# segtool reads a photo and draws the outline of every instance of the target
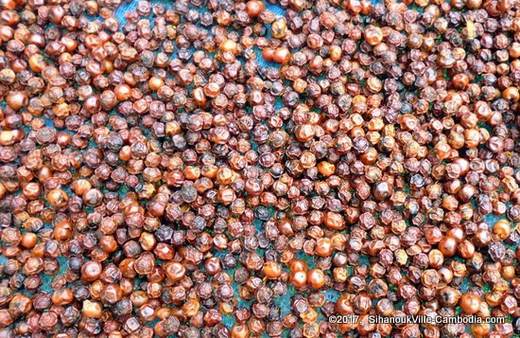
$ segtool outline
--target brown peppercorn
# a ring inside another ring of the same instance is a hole
[[[61,305],[70,304],[73,300],[73,294],[72,290],[68,288],[63,288],[65,289],[55,290],[51,298],[53,303],[54,304]]]
[[[453,307],[451,306],[455,306],[458,303],[461,296],[460,291],[451,287],[443,287],[445,288],[441,289],[439,293],[440,297],[440,301],[442,305]]]
[[[238,51],[238,47],[236,42],[230,39],[227,39],[220,44],[220,47],[219,47],[222,52],[229,52],[233,54],[236,54]]]
[[[278,47],[280,48],[276,48],[273,54],[272,60],[277,63],[282,64],[288,64],[291,59],[291,54],[288,48],[284,47]]]
[[[499,239],[504,240],[508,238],[511,232],[511,227],[509,221],[505,220],[498,220],[493,227],[493,232]]]
[[[289,278],[291,283],[297,288],[302,288],[306,286],[307,284],[307,273],[304,271],[293,271],[295,272],[291,272]]]
[[[307,280],[311,287],[315,289],[319,289],[323,287],[324,286],[326,281],[325,279],[325,275],[323,271],[319,269],[313,269],[308,271],[307,276]]]
[[[50,205],[55,208],[60,209],[66,206],[68,201],[68,196],[65,191],[64,191],[60,189],[54,189],[52,190],[51,190],[47,193],[46,198]]]
[[[246,3],[246,11],[249,17],[255,17],[259,16],[265,9],[265,6],[262,1],[256,0],[251,0]]]
[[[340,214],[332,212],[327,212],[325,215],[324,223],[329,229],[336,230],[343,230],[345,227],[345,222],[344,218]]]
[[[317,166],[319,173],[326,177],[330,176],[334,174],[335,168],[334,164],[330,163],[326,161],[321,161]]]
[[[469,259],[473,256],[475,252],[475,248],[473,244],[469,241],[465,240],[460,243],[459,243],[457,248],[459,253],[461,257],[465,259]]]
[[[448,236],[444,236],[441,240],[438,245],[438,247],[442,254],[447,257],[450,257],[454,255],[457,249],[457,241],[452,237]]]
[[[16,318],[22,315],[28,314],[31,311],[32,307],[31,299],[23,295],[19,294],[15,294],[11,299],[9,302],[9,306],[8,308],[9,312],[13,318]]]
[[[73,232],[73,231],[72,227],[70,223],[67,219],[63,219],[63,220],[59,222],[54,226],[54,230],[53,235],[56,240],[65,241],[71,239]]]
[[[164,82],[163,81],[161,78],[157,77],[151,77],[148,81],[148,87],[153,91],[157,91],[162,87]],[[116,96],[117,98],[117,95]]]
[[[84,302],[83,300],[82,314],[86,316],[88,318],[101,318],[102,314],[102,307],[100,303],[87,300],[85,300]]]
[[[325,238],[319,238],[316,243],[315,253],[319,256],[323,257],[327,257],[331,256],[333,251],[332,242],[329,238],[323,237]]]
[[[36,234],[31,232],[27,232],[22,235],[22,238],[20,243],[24,248],[31,249],[36,245],[38,238]]]
[[[460,299],[459,304],[464,312],[469,315],[474,314],[478,312],[480,307],[480,299],[476,294],[470,293],[465,293]]]
[[[81,268],[81,279],[87,282],[91,282],[97,280],[100,276],[102,272],[102,267],[100,263],[95,261],[87,261]]]
[[[373,46],[377,45],[382,42],[383,38],[383,32],[381,28],[376,26],[371,25],[366,28],[364,33],[365,35],[365,39],[367,43]]]
[[[263,271],[265,275],[268,279],[277,279],[281,276],[282,272],[281,268],[279,264],[273,261],[269,261],[265,263],[263,267]]]
[[[295,259],[290,262],[289,267],[292,272],[301,271],[307,271],[308,268],[306,263],[304,261],[296,259]]]
[[[175,282],[183,278],[186,272],[186,270],[184,266],[177,262],[169,262],[164,266],[164,270],[166,274],[167,277],[173,282]]]
[[[26,106],[27,106],[28,102],[28,99],[27,94],[21,91],[10,91],[7,96],[6,98],[6,102],[8,106],[12,109],[17,111],[21,109]]]
[[[246,338],[250,336],[250,333],[249,328],[245,325],[236,325],[232,327],[231,332],[231,338]]]
[[[264,48],[262,51],[262,57],[267,61],[274,61],[274,59],[275,49],[271,48]]]
[[[502,277],[507,280],[512,280],[514,277],[515,279],[515,270],[513,266],[509,265],[507,266],[502,267]]]

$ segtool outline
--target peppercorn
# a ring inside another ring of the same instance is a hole
[[[323,287],[325,284],[325,275],[323,271],[319,269],[313,269],[308,271],[307,276],[307,280],[311,287],[315,289],[319,289]]]
[[[480,300],[478,296],[472,293],[467,293],[461,296],[459,303],[463,311],[468,314],[472,314],[477,313],[480,307]]]
[[[511,232],[511,228],[509,222],[506,220],[498,220],[493,227],[493,232],[499,239],[504,240],[509,237],[509,236]]]
[[[270,279],[277,279],[282,273],[280,265],[278,263],[271,261],[264,263],[263,269],[265,276]]]
[[[446,236],[441,239],[441,240],[438,245],[439,249],[444,256],[449,257],[453,256],[454,255],[457,248],[457,243],[456,239],[450,236]]]
[[[246,7],[247,14],[251,17],[256,17],[260,15],[265,9],[265,7],[262,1],[255,0],[251,0],[247,2]]]

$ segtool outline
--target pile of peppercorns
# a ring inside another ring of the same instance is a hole
[[[0,337],[232,337],[289,337],[504,338],[520,334],[520,226],[520,1],[516,0],[390,0],[375,5],[367,0],[282,0],[276,4],[263,0],[179,0],[171,2],[137,1],[134,9],[123,11],[130,4],[120,0],[0,0]],[[372,324],[368,315],[391,317],[406,315],[504,317],[502,324]],[[331,315],[359,315],[355,323],[331,323]]]

